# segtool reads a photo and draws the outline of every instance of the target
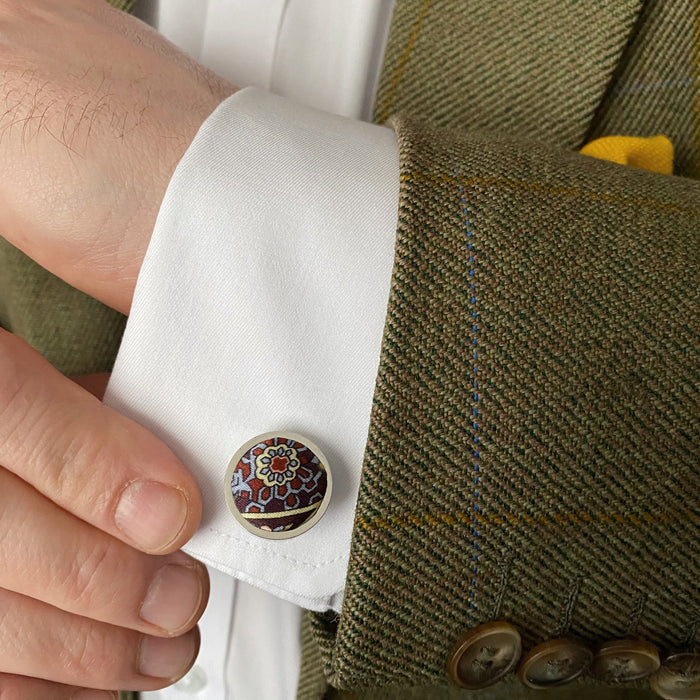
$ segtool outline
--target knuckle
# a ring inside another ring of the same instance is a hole
[[[108,512],[117,494],[105,487],[121,469],[119,461],[119,436],[113,436],[110,420],[104,420],[100,412],[106,410],[97,400],[89,403],[84,400],[84,392],[72,383],[58,376],[33,349],[20,339],[0,330],[0,463],[33,485],[57,504],[94,515]]]
[[[125,631],[98,624],[85,625],[80,623],[80,630],[73,634],[67,633],[60,660],[63,668],[69,678],[88,686],[98,683],[110,686],[118,679],[132,676],[137,643],[136,638],[129,644],[129,635]]]
[[[44,433],[42,450],[51,457],[44,460],[48,468],[44,483],[50,483],[51,493],[62,499],[70,498],[75,505],[79,503],[81,493],[86,494],[86,481],[92,480],[90,474],[101,475],[108,473],[102,469],[103,455],[103,447],[98,436],[85,430],[81,416],[67,417],[62,424],[54,423],[51,430]]]
[[[102,605],[102,601],[110,599],[116,594],[115,587],[119,588],[119,553],[115,550],[119,547],[116,540],[100,536],[87,551],[80,551],[76,556],[74,565],[69,572],[69,580],[66,585],[69,597],[77,609],[96,612]]]
[[[109,421],[100,421],[96,414],[105,408],[97,402],[92,408],[92,415],[88,418],[82,409],[68,407],[62,420],[53,419],[52,423],[38,439],[37,449],[41,451],[39,464],[43,464],[42,489],[46,487],[57,502],[70,504],[70,508],[86,514],[91,521],[101,521],[103,516],[115,507],[115,500],[120,493],[113,488],[116,483],[121,484],[118,476],[122,471],[118,446],[109,431]]]
[[[69,404],[61,415],[56,409],[56,401],[50,403],[31,389],[31,379],[27,379],[6,406],[4,412],[0,409],[0,439],[4,439],[3,455],[9,468],[37,487],[52,500],[65,503],[72,497],[78,498],[84,484],[76,474],[65,467],[71,463],[71,444],[74,439],[74,433],[70,424],[72,408]]]
[[[92,678],[103,674],[110,649],[104,635],[104,631],[91,626],[80,634],[70,637],[66,642],[63,652],[62,664],[72,678]]]

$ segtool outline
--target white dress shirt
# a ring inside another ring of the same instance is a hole
[[[189,697],[213,699],[294,698],[299,665],[299,607],[340,610],[355,504],[381,342],[392,265],[398,191],[398,163],[395,137],[390,130],[314,111],[260,91],[243,90],[222,104],[203,126],[170,182],[137,286],[132,312],[107,395],[107,402],[146,425],[170,445],[197,477],[205,504],[202,527],[185,549],[211,566],[212,590],[210,605],[201,622],[202,647],[196,667],[173,688],[143,695],[161,700]],[[160,0],[157,28],[192,55],[238,85],[256,85],[328,112],[368,118],[392,7],[391,2],[308,0],[206,0]],[[225,510],[222,476],[232,453],[249,437],[276,429],[305,433],[327,453],[334,476],[334,498],[323,520],[307,534],[283,542],[259,539],[243,530]]]

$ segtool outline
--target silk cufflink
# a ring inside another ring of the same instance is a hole
[[[320,520],[329,504],[332,490],[332,476],[326,459],[319,448],[307,439],[293,433],[271,432],[255,437],[243,444],[231,459],[225,476],[225,489],[226,501],[233,516],[246,530],[260,537],[271,539],[287,539],[304,533]]]

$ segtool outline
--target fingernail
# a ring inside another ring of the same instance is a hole
[[[72,695],[71,700],[118,700],[118,694],[114,691],[109,691],[90,689],[79,689]]]
[[[118,528],[141,549],[151,552],[162,550],[172,543],[181,531],[187,516],[187,503],[183,493],[179,490],[154,481],[139,480],[128,484],[123,492],[115,513],[115,521]]]
[[[145,621],[169,632],[174,633],[186,627],[200,607],[202,599],[202,579],[197,568],[188,566],[170,564],[162,567],[155,576],[150,586],[140,611],[141,618]]]
[[[176,679],[183,675],[192,663],[196,652],[195,637],[191,632],[184,636],[173,638],[160,638],[144,636],[140,649],[139,670],[142,675],[158,678],[169,679]]]

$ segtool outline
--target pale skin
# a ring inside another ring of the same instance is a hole
[[[198,528],[202,502],[193,478],[168,447],[136,423],[101,405],[97,397],[105,381],[95,377],[79,385],[59,374],[20,339],[0,330],[0,540],[0,697],[4,700],[60,700],[116,697],[116,689],[150,690],[166,686],[184,674],[194,662],[198,646],[196,623],[205,608],[209,585],[204,567],[179,550]],[[0,0],[0,233],[56,275],[124,313],[129,311],[136,279],[165,190],[174,169],[202,122],[236,88],[192,61],[140,22],[111,8],[102,0]]]

